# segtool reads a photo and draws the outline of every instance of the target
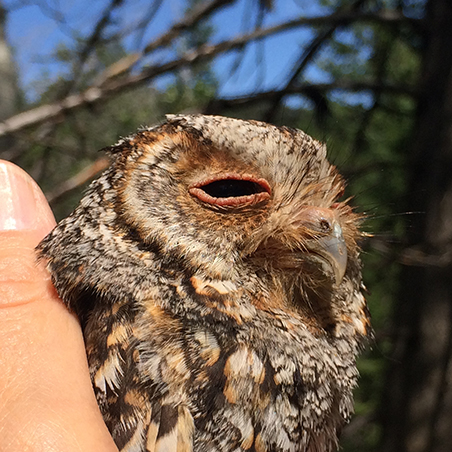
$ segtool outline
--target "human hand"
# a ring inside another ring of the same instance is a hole
[[[41,190],[25,172],[11,163],[0,161],[0,452],[44,451],[57,452],[111,452],[117,449],[104,423],[96,402],[90,380],[81,330],[76,317],[68,311],[56,294],[44,265],[36,263],[35,246],[55,226],[55,220]]]

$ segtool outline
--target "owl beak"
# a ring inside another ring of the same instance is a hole
[[[339,285],[343,279],[347,266],[347,247],[342,228],[338,218],[339,214],[336,209],[311,206],[304,206],[288,218],[279,214],[278,221],[282,218],[283,224],[276,220],[276,228],[272,223],[270,229],[271,235],[259,233],[266,238],[262,241],[250,241],[243,249],[243,255],[257,259],[271,260],[271,267],[278,267],[298,272],[309,272],[311,264],[333,282]]]
[[[324,269],[325,273],[327,274],[332,272],[334,280],[337,285],[341,283],[345,273],[347,265],[347,250],[341,227],[336,220],[330,222],[331,227],[331,231],[329,234],[311,241],[307,247],[312,257],[320,263]]]
[[[342,228],[338,220],[338,213],[335,209],[329,208],[323,208],[312,206],[307,206],[299,211],[295,217],[295,223],[304,231],[308,231],[311,236],[304,244],[307,254],[306,258],[314,262],[322,268],[324,275],[330,275],[336,284],[340,284],[344,276],[347,265],[347,249]]]

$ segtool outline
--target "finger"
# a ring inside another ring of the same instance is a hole
[[[53,288],[48,274],[42,265],[37,266],[34,248],[56,223],[42,193],[34,182],[19,168],[9,163],[0,161],[0,375],[0,448],[1,452],[32,451],[113,451],[117,450],[105,426],[95,400],[89,376],[81,331],[76,318],[69,312],[58,298]]]

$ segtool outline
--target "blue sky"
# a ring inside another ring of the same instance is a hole
[[[65,69],[63,65],[55,60],[52,56],[61,43],[69,46],[73,45],[74,37],[85,37],[91,33],[95,24],[109,1],[105,0],[51,0],[31,1],[26,6],[16,7],[18,0],[3,0],[3,5],[9,10],[7,32],[8,40],[14,47],[16,60],[20,70],[21,84],[30,100],[34,99],[39,91],[36,81],[46,77],[50,80],[57,78]],[[308,29],[299,29],[286,32],[272,38],[267,39],[260,49],[264,57],[262,69],[256,70],[256,45],[246,52],[241,68],[232,78],[228,75],[234,60],[233,55],[227,55],[216,62],[214,68],[220,81],[222,95],[233,96],[247,93],[256,88],[260,90],[275,88],[284,80],[281,76],[289,71],[299,53],[299,49],[311,35]],[[214,16],[212,24],[215,31],[212,39],[216,42],[239,35],[254,24],[245,18],[254,16],[256,2],[251,0],[240,0],[235,6],[225,8]],[[264,26],[272,25],[300,16],[310,16],[326,13],[316,3],[303,0],[274,0],[274,10],[267,16]],[[147,43],[164,32],[173,23],[183,16],[185,9],[185,0],[164,0],[162,6],[142,37],[141,43]],[[142,18],[151,3],[144,0],[127,1],[114,17],[118,27],[130,29],[132,33],[123,41],[128,50],[135,50],[137,45],[136,25]],[[321,78],[321,73],[317,71],[309,75],[315,79]],[[112,26],[107,32],[113,32],[116,27]],[[168,58],[162,53],[159,58]],[[255,85],[260,81],[260,86]]]

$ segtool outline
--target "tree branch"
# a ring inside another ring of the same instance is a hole
[[[272,122],[277,109],[283,98],[285,90],[292,88],[297,85],[300,75],[306,67],[313,59],[314,57],[322,47],[327,40],[329,40],[337,28],[338,23],[335,23],[326,27],[315,36],[308,46],[304,49],[293,70],[292,73],[280,95],[273,98],[269,107],[263,117],[263,120],[267,122]],[[356,12],[358,7],[360,7],[365,0],[358,0],[345,10],[349,12]],[[316,110],[321,110],[320,106],[317,106]],[[343,8],[341,12],[345,12]],[[335,13],[338,14],[339,10]]]
[[[179,58],[163,64],[148,67],[138,74],[119,77],[112,76],[100,86],[93,86],[81,93],[68,96],[61,101],[41,106],[16,115],[0,123],[0,136],[17,132],[27,127],[33,126],[56,119],[62,115],[87,105],[96,103],[116,93],[129,89],[165,73],[171,72],[182,67],[202,61],[211,59],[219,54],[231,51],[241,47],[245,44],[278,33],[303,26],[326,23],[343,23],[355,21],[374,21],[386,23],[404,23],[414,19],[407,19],[402,14],[384,12],[376,14],[359,14],[353,13],[335,14],[326,17],[300,18],[260,30],[212,45],[205,45],[199,48],[185,53]],[[349,89],[338,85],[337,88]],[[370,89],[370,85],[361,89]]]
[[[90,36],[86,39],[76,57],[71,70],[72,77],[71,78],[71,83],[64,86],[63,90],[58,95],[59,98],[68,96],[74,90],[80,77],[83,72],[83,68],[88,58],[102,39],[102,34],[111,22],[113,11],[121,6],[124,0],[110,0],[110,4],[105,8],[101,17],[95,26]]]
[[[98,79],[96,85],[100,86],[107,82],[112,76],[116,76],[120,73],[123,73],[131,69],[133,65],[137,63],[140,59],[159,48],[167,46],[183,32],[191,28],[203,19],[213,13],[214,11],[234,2],[236,0],[209,0],[204,3],[200,4],[188,15],[175,24],[165,33],[147,45],[142,52],[133,54],[122,58],[105,69]]]
[[[49,203],[54,203],[58,201],[69,193],[75,190],[93,178],[98,173],[107,168],[110,163],[109,159],[106,157],[102,157],[88,165],[72,177],[58,186],[50,192],[46,193],[46,197]]]
[[[378,83],[371,81],[364,81],[344,80],[337,80],[331,83],[326,83],[314,84],[310,83],[300,84],[290,87],[286,87],[280,90],[273,90],[256,93],[250,96],[231,98],[215,99],[210,102],[204,111],[205,114],[212,114],[224,109],[240,108],[245,106],[264,101],[272,101],[281,97],[294,94],[304,94],[313,89],[317,91],[326,92],[334,90],[340,90],[356,92],[359,91],[379,91],[392,93],[398,95],[405,95],[411,97],[416,97],[418,93],[415,88],[404,85],[393,85]]]

